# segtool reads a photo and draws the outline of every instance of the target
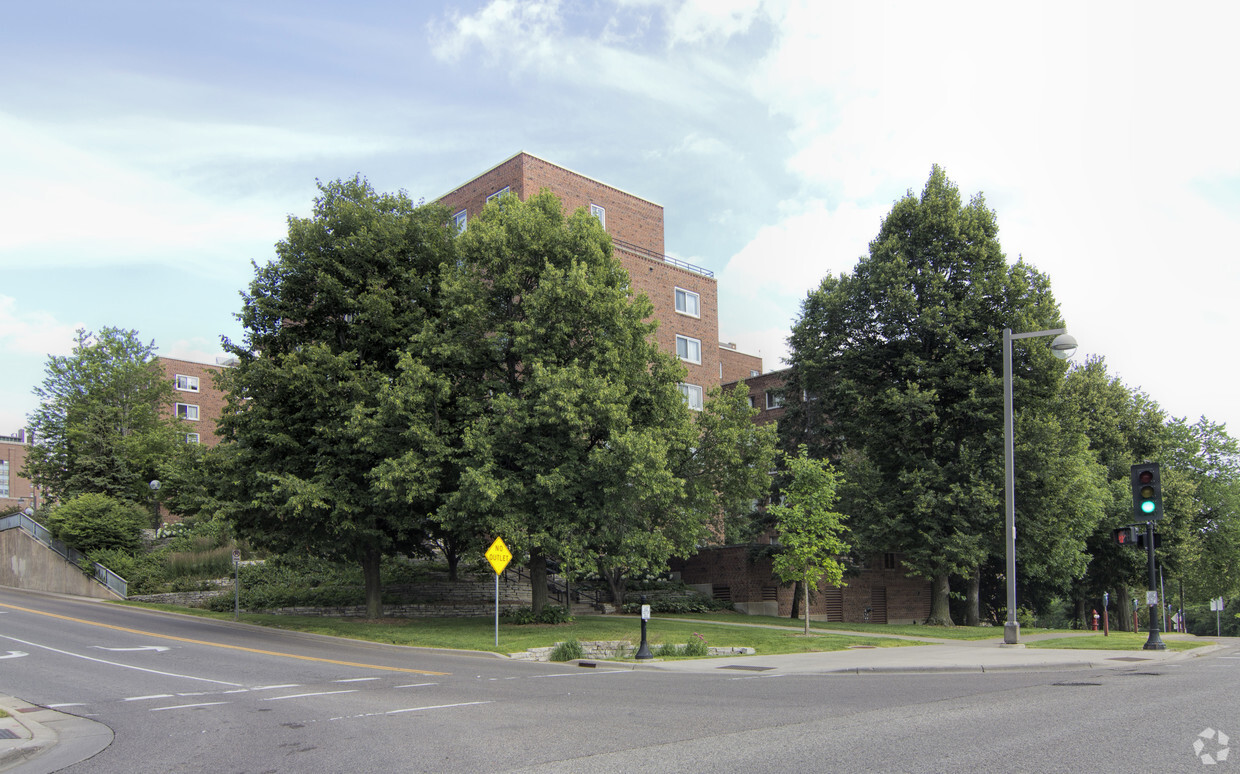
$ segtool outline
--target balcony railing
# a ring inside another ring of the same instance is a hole
[[[642,257],[667,263],[688,271],[710,278],[714,277],[713,271],[669,256],[660,254],[642,247],[617,239],[613,237],[612,241],[614,245],[628,252],[633,253]]]

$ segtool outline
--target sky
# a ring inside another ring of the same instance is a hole
[[[430,201],[522,150],[664,206],[667,253],[716,272],[722,338],[780,368],[802,300],[825,276],[851,272],[896,200],[922,189],[937,163],[967,198],[980,193],[997,217],[1003,251],[1046,272],[1081,359],[1103,356],[1112,375],[1156,400],[1171,416],[1225,423],[1234,437],[1240,429],[1237,398],[1240,283],[1239,4],[1232,2],[944,3],[813,0],[390,0],[175,3],[138,0],[44,0],[5,6],[0,27],[0,435],[25,426],[49,355],[69,354],[76,329],[133,328],[166,356],[213,363],[223,337],[240,341],[241,294],[287,230],[287,217],[309,215],[318,181],[363,174],[375,188]]]

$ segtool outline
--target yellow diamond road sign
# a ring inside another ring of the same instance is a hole
[[[512,555],[502,539],[497,537],[490,547],[485,553],[485,557],[490,563],[497,575],[502,573],[512,558]]]

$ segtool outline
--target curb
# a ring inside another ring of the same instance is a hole
[[[0,719],[0,730],[7,730],[17,738],[0,738],[0,773],[20,767],[24,774],[50,774],[90,758],[108,747],[114,738],[112,730],[102,723],[31,704],[6,695],[0,695],[0,706],[9,716]]]
[[[0,730],[5,738],[0,739],[0,771],[11,769],[37,756],[45,750],[54,746],[58,740],[57,735],[37,720],[35,716],[49,711],[6,696],[0,696],[0,709],[4,710],[8,716],[0,719]]]

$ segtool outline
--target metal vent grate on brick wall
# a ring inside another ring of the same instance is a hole
[[[731,596],[730,587],[727,585],[712,585],[712,595],[715,600],[726,601],[731,602]]]

